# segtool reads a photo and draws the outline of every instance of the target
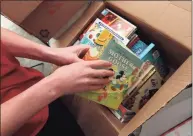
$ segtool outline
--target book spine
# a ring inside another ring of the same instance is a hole
[[[136,37],[135,35],[133,39],[131,39],[131,40],[127,46],[130,50],[137,42],[138,41],[140,40],[137,34]]]
[[[142,60],[143,59],[146,54],[147,56],[147,53],[151,50],[153,50],[151,49],[155,47],[155,44],[151,43],[139,56],[139,59]]]
[[[156,72],[155,68],[154,68],[152,69],[148,72],[149,73],[144,76],[146,77],[144,77],[140,80],[139,81],[135,86],[131,92],[130,93],[130,94],[125,97],[122,103],[124,107],[128,102],[128,98],[129,100],[133,95],[134,94],[149,80]]]
[[[154,69],[156,68],[152,65],[149,66],[149,67],[137,81],[129,90],[128,88],[127,94],[129,95],[137,86],[140,82],[140,80],[141,82],[143,78],[153,69]]]

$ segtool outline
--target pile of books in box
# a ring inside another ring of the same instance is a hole
[[[115,72],[114,77],[111,77],[111,83],[102,89],[78,94],[76,94],[80,96],[96,102],[105,106],[109,108],[116,117],[122,122],[126,122],[130,120],[147,102],[159,89],[163,83],[163,80],[169,72],[167,67],[161,57],[161,56],[154,43],[147,44],[142,41],[137,33],[137,27],[128,21],[108,9],[104,9],[100,14],[87,28],[75,43],[74,45],[89,45],[92,47],[83,58],[85,60],[95,60],[100,59],[110,61],[114,65],[109,69]]]

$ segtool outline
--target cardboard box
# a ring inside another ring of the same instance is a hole
[[[159,136],[168,131],[169,130],[192,116],[192,94],[192,88],[187,88],[189,89],[185,89],[168,103],[167,104],[167,105],[160,110],[153,116],[142,125],[140,135],[138,136]]]
[[[182,1],[178,2],[168,1],[111,1],[104,2],[94,1],[84,13],[84,15],[78,20],[63,34],[58,38],[55,47],[64,47],[72,45],[87,26],[105,7],[109,8],[126,19],[138,26],[139,34],[155,43],[156,45],[164,55],[164,59],[167,60],[167,64],[175,70],[175,71],[163,86],[159,90],[136,115],[129,123],[123,124],[106,108],[93,102],[74,96],[66,96],[62,99],[73,114],[83,130],[86,136],[127,136],[143,124],[154,115],[178,94],[180,94],[183,89],[192,82],[191,75],[191,46],[191,8],[188,8],[192,5],[190,1]],[[64,16],[64,12],[58,11],[56,16],[40,23],[38,23],[38,19],[45,18],[43,17],[48,9],[43,9],[44,5],[39,5],[37,11],[33,10],[33,13],[29,13],[35,17],[38,16],[34,23],[35,27],[31,24],[32,19],[26,19],[21,23],[29,27],[28,32],[33,31],[33,35],[40,37],[39,32],[40,28],[45,30],[37,25],[46,26],[48,22],[52,24],[45,28],[52,30],[50,27],[57,27],[52,31],[55,32],[60,29],[55,21],[61,19],[61,16]],[[48,40],[50,36],[47,39],[43,38],[44,42]],[[62,24],[60,21],[59,26]],[[65,19],[63,23],[65,23]]]
[[[129,123],[123,124],[118,121],[110,112],[107,108],[90,101],[74,96],[71,100],[72,104],[66,103],[64,98],[64,102],[69,108],[84,131],[86,136],[99,136],[97,135],[106,136],[127,136],[130,134],[159,111],[163,107],[173,98],[183,90],[186,86],[192,82],[191,77],[191,43],[191,33],[190,29],[191,25],[191,12],[183,8],[175,6],[172,2],[168,1],[120,1],[122,2],[114,1],[109,1],[104,3],[102,2],[94,2],[88,9],[85,13],[83,17],[78,20],[68,31],[58,38],[57,42],[55,43],[55,47],[63,47],[70,46],[77,40],[78,36],[82,33],[85,28],[105,7],[109,8],[123,17],[127,19],[133,23],[138,26],[139,34],[154,42],[159,49],[164,55],[164,59],[167,60],[167,64],[172,67],[175,71],[162,87],[159,90],[136,115]],[[178,12],[179,16],[175,16],[176,12]],[[191,2],[189,2],[188,6],[191,6]],[[182,18],[187,21],[182,22]],[[178,28],[178,30],[174,29]]]
[[[34,11],[43,1],[42,0],[40,1],[1,1],[1,13],[10,19],[15,23],[19,25],[23,22],[26,17],[30,15],[30,13]]]
[[[84,7],[89,5],[89,1],[36,1],[23,1],[25,2],[17,1],[3,1],[2,8],[2,13],[9,18],[14,22],[19,25],[30,33],[32,34],[41,40],[46,43],[63,27],[68,24],[69,20],[77,13],[78,13],[80,9]]]

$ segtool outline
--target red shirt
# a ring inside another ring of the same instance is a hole
[[[43,74],[33,69],[20,66],[20,65],[17,59],[10,53],[8,51],[5,46],[1,44],[1,75],[0,73],[1,79],[1,87],[0,85],[1,93],[1,104],[19,94],[42,79],[44,77]],[[46,122],[48,117],[48,107],[46,107],[43,109],[24,124],[14,135],[15,136],[34,136],[39,132]]]

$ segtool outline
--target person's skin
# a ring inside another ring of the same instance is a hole
[[[88,51],[89,47],[87,46],[77,46],[65,48],[55,49],[40,45],[17,35],[17,34],[1,28],[1,41],[15,57],[22,57],[46,61],[58,65],[62,65],[57,70],[20,94],[9,100],[1,104],[1,135],[4,136],[12,135],[33,116],[43,108],[56,99],[63,95],[76,93],[93,90],[101,89],[111,81],[107,78],[100,78],[103,77],[110,77],[114,75],[113,71],[103,69],[111,66],[110,62],[100,60],[94,61],[85,61],[79,58],[79,55]]]

